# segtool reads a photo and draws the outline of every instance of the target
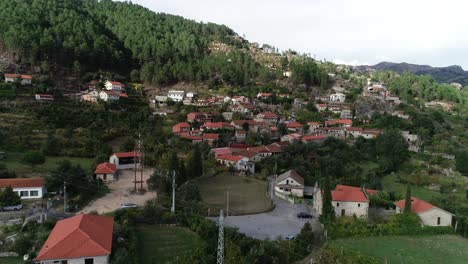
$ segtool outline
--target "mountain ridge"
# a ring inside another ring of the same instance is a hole
[[[361,65],[354,67],[359,71],[368,71],[372,70],[387,71],[394,71],[400,73],[408,71],[414,73],[418,75],[430,75],[439,82],[444,83],[459,83],[463,85],[468,85],[468,71],[465,71],[461,66],[457,65],[452,65],[444,67],[434,67],[429,65],[425,65],[413,64],[405,62],[397,63],[384,61],[374,65]]]

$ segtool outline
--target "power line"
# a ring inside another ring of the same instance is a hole
[[[224,262],[224,218],[223,211],[221,208],[220,212],[218,224],[219,226],[218,241],[217,260],[217,264],[223,264]]]

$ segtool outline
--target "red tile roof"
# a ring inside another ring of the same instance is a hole
[[[302,141],[306,142],[311,141],[324,139],[327,137],[324,135],[306,135],[302,137]]]
[[[244,158],[243,156],[237,155],[220,155],[219,157],[218,155],[218,159],[223,160],[235,162],[237,162]]]
[[[128,98],[128,95],[124,93],[119,93],[120,98],[121,97]]]
[[[415,213],[421,213],[432,209],[436,207],[435,206],[431,204],[412,196],[411,199],[411,211]],[[405,205],[405,199],[393,203],[401,209],[404,209]]]
[[[260,93],[256,96],[259,97],[271,97],[272,95],[272,93]]]
[[[116,165],[108,162],[103,162],[105,163],[98,164],[95,171],[95,174],[112,174],[116,172]]]
[[[203,140],[203,137],[201,136],[191,135],[190,133],[186,132],[182,133],[180,133],[180,137],[184,139],[199,141]]]
[[[229,148],[225,147],[223,148],[213,148],[211,151],[216,155],[214,156],[230,155],[232,154],[232,150]]]
[[[233,127],[229,124],[225,122],[206,122],[205,124],[201,126],[202,128],[213,129],[231,128]]]
[[[337,120],[329,120],[325,121],[325,125],[332,125],[339,124],[348,125],[352,125],[352,123],[353,123],[351,119],[339,119]]]
[[[263,116],[263,118],[278,118],[278,115],[274,114],[276,113],[270,112],[265,112],[258,114]]]
[[[301,123],[297,122],[290,122],[292,123],[288,123],[286,127],[289,128],[296,128],[303,127],[303,125]]]
[[[109,83],[112,83],[110,84],[114,85],[125,86],[121,83],[116,81],[109,81]]]
[[[112,243],[113,221],[112,217],[93,215],[88,215],[82,214],[67,219],[58,221],[37,256],[35,260],[40,261],[60,259],[67,259],[108,255],[111,253]]]
[[[320,123],[316,122],[308,122],[307,124],[310,126],[320,126]]]
[[[368,198],[365,195],[360,187],[356,187],[343,185],[337,185],[335,189],[331,191],[333,201],[352,202],[369,202]],[[370,195],[374,194],[377,192],[376,190],[366,189],[367,193]]]
[[[189,124],[186,122],[180,122],[182,123],[178,123],[173,126],[173,131],[174,129],[175,128],[190,128],[190,124]]]
[[[17,188],[38,187],[43,187],[44,185],[44,178],[12,178],[8,179],[0,179],[0,188],[4,188],[10,186],[12,187],[10,188]]]
[[[139,155],[140,154],[135,151],[130,151],[132,152],[125,152],[113,153],[113,155],[117,156],[119,158],[136,157],[139,156]]]
[[[5,78],[14,78],[29,79],[29,80],[32,79],[32,76],[28,75],[14,74],[4,74]]]
[[[219,139],[219,134],[213,133],[207,133],[203,134],[203,139],[207,139],[214,140]]]

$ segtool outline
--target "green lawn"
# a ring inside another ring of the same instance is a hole
[[[139,240],[138,253],[140,257],[140,262],[143,264],[150,264],[177,263],[178,257],[186,255],[203,246],[203,242],[200,237],[188,229],[183,227],[163,227],[148,225],[137,225],[137,231]]]
[[[0,257],[0,263],[3,264],[23,264],[24,262],[21,258],[17,257]]]
[[[417,237],[399,236],[374,237],[341,239],[328,242],[334,246],[338,246],[357,251],[363,254],[379,258],[383,261],[387,260],[389,264],[395,263],[396,264],[404,263],[419,264],[428,264],[432,263],[439,264],[443,263],[458,264],[464,264],[468,263],[468,240],[459,236],[451,235],[437,235],[435,236],[423,236]]]
[[[404,196],[406,192],[407,186],[408,185],[397,182],[397,175],[389,175],[382,178],[382,182],[383,188],[385,191],[389,192],[393,191],[398,193],[404,197]],[[429,189],[425,187],[416,186],[412,185],[411,188],[412,195],[424,200],[428,201],[433,197],[438,197],[441,195],[439,191]]]
[[[82,166],[86,170],[90,169],[92,163],[92,159],[85,158],[65,157],[46,157],[46,160],[44,164],[36,166],[33,168],[26,164],[22,163],[22,160],[24,153],[7,152],[7,159],[0,161],[0,162],[5,164],[9,170],[13,170],[18,176],[31,176],[31,174],[38,175],[46,174],[52,170],[56,168],[58,162],[64,160],[68,160],[74,164],[78,164]]]
[[[203,178],[197,179],[196,183],[199,187],[203,202],[211,208],[211,213],[225,208],[226,191],[229,187],[229,208],[230,214],[236,215],[245,214],[251,214],[263,212],[271,210],[273,205],[267,194],[267,182],[251,178],[224,173],[213,177]]]

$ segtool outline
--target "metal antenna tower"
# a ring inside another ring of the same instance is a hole
[[[144,190],[143,189],[143,179],[144,159],[144,155],[143,146],[141,138],[141,134],[139,131],[134,158],[134,165],[135,163],[134,170],[134,186],[135,192],[137,189],[137,183],[140,183],[140,191]],[[140,172],[140,180],[137,180],[137,173]]]
[[[224,262],[224,218],[223,211],[221,208],[220,212],[218,224],[219,228],[218,244],[217,257],[217,264],[223,264]]]

